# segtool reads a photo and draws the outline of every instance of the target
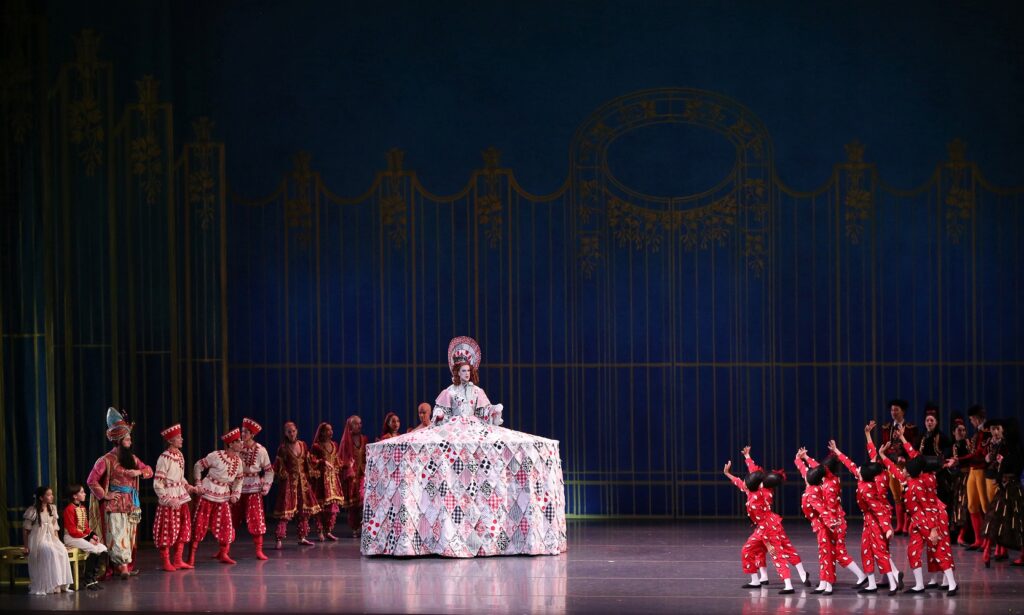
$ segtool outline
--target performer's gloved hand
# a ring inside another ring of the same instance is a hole
[[[503,410],[503,404],[497,404],[490,406],[490,414],[489,421],[492,425],[499,426],[504,423],[503,422],[502,414]]]

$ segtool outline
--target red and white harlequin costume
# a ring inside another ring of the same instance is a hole
[[[153,536],[155,545],[161,553],[162,568],[166,571],[193,568],[181,558],[185,544],[191,541],[191,523],[189,507],[191,487],[185,478],[185,459],[180,449],[170,445],[157,460],[153,486],[158,499],[158,503],[153,528]],[[163,430],[160,435],[168,442],[182,433],[182,427],[179,423]],[[173,562],[169,552],[174,549]]]
[[[228,565],[236,563],[229,556],[230,546],[235,538],[235,531],[232,520],[230,504],[240,499],[244,469],[241,457],[230,450],[221,450],[210,453],[194,465],[194,477],[201,495],[196,511],[194,526],[194,533],[189,562],[193,566],[198,546],[209,530],[221,546],[215,558]],[[240,439],[240,429],[236,428],[221,437],[224,443],[229,445]]]
[[[255,436],[262,430],[262,426],[251,418],[244,418],[241,425],[253,435],[244,445],[239,453],[243,466],[243,478],[240,499],[231,506],[233,527],[238,528],[245,521],[248,530],[254,541],[256,558],[263,560],[268,559],[262,550],[264,537],[267,530],[265,517],[264,500],[274,481],[274,471],[266,448],[255,441]]]

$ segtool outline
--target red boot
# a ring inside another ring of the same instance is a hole
[[[230,547],[230,543],[222,543],[216,557],[221,563],[226,564],[235,564],[236,562],[230,558],[229,553]]]
[[[188,568],[195,568],[195,560],[199,545],[199,541],[194,541],[191,545],[190,553],[188,561]]]
[[[193,566],[183,561],[183,552],[185,544],[180,542],[176,545],[172,564],[177,569],[193,569]]]
[[[966,524],[961,527],[956,541],[958,545],[963,546],[968,546],[969,544],[965,538],[967,528]]]
[[[169,572],[177,571],[177,568],[171,563],[170,558],[169,547],[162,547],[159,549],[161,561],[161,566],[162,570]]]
[[[968,548],[968,550],[977,550],[984,547],[984,538],[982,534],[982,526],[984,519],[984,513],[970,513],[972,528],[975,535],[975,541]]]
[[[255,557],[260,560],[266,560],[270,559],[263,553],[263,545],[264,537],[261,535],[253,538],[255,546]]]

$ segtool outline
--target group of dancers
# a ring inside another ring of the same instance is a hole
[[[158,503],[152,529],[154,543],[160,554],[161,568],[169,572],[194,568],[200,544],[210,532],[219,546],[214,558],[224,564],[235,564],[229,553],[238,528],[244,525],[253,539],[256,559],[267,560],[262,545],[267,529],[263,502],[274,482],[279,486],[273,516],[277,520],[276,547],[280,550],[290,521],[297,521],[298,545],[310,545],[310,518],[316,518],[320,541],[339,539],[333,533],[339,511],[346,508],[349,529],[356,538],[360,535],[367,440],[360,417],[349,416],[340,442],[334,441],[332,425],[321,422],[311,446],[298,439],[298,426],[290,421],[283,425],[283,440],[272,463],[266,448],[255,440],[263,427],[250,417],[222,435],[223,448],[209,453],[192,466],[192,482],[187,479],[181,423],[170,426],[160,432],[166,446],[153,469],[132,452],[132,424],[122,412],[110,407],[106,419],[106,437],[114,446],[94,463],[85,485],[71,485],[68,489],[69,503],[63,513],[64,537],[60,537],[53,491],[49,486],[40,487],[24,516],[24,550],[28,557],[31,594],[43,594],[73,591],[68,550],[74,546],[87,554],[83,584],[89,590],[102,589],[101,581],[118,575],[123,580],[140,573],[135,565],[138,528],[141,521],[140,479],[152,479]],[[381,438],[397,436],[398,418],[390,412]],[[92,496],[88,510],[85,504],[87,487]]]
[[[831,595],[835,587],[837,566],[847,569],[857,578],[854,587],[859,593],[875,593],[880,589],[874,573],[877,567],[890,596],[900,591],[918,593],[939,588],[949,596],[958,595],[951,536],[958,534],[957,543],[967,549],[981,551],[987,567],[993,559],[1008,559],[1007,550],[1024,548],[1024,495],[1021,490],[1022,450],[1015,420],[986,421],[984,407],[973,405],[968,413],[977,433],[968,441],[963,419],[954,420],[954,440],[947,439],[937,428],[938,410],[932,403],[926,409],[925,434],[918,440],[915,428],[903,419],[908,405],[903,399],[890,402],[893,422],[883,426],[880,448],[874,443],[875,420],[864,426],[867,460],[859,466],[831,440],[828,455],[819,463],[803,447],[797,451],[794,462],[805,484],[800,507],[818,541],[819,583],[811,594]],[[743,479],[731,474],[731,461],[725,464],[723,472],[746,497],[746,511],[755,529],[741,549],[742,571],[751,576],[744,588],[759,588],[768,583],[766,561],[770,558],[784,583],[781,594],[795,593],[790,566],[796,570],[800,582],[809,588],[811,580],[783,527],[783,519],[771,509],[775,490],[787,479],[783,469],[766,471],[751,458],[749,445],[742,450],[748,472]],[[850,555],[846,545],[847,523],[840,495],[840,469],[843,465],[857,481],[856,500],[864,520],[861,541],[861,568]],[[907,586],[890,550],[893,536],[908,535],[907,560],[914,585]],[[888,499],[889,492],[895,499],[896,521]],[[1024,567],[1024,553],[1010,565]],[[925,583],[925,562],[932,577]],[[975,540],[966,540],[970,531]]]

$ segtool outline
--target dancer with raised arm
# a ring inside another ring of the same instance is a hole
[[[857,589],[859,593],[877,593],[877,584],[874,573],[876,565],[881,573],[887,577],[891,595],[898,591],[900,579],[898,570],[894,567],[889,551],[889,541],[894,534],[891,521],[891,509],[885,495],[888,482],[884,467],[872,459],[876,456],[871,438],[871,432],[875,427],[875,422],[871,421],[864,429],[869,451],[869,461],[861,466],[857,465],[839,449],[834,440],[830,441],[829,447],[833,454],[844,464],[857,480],[856,500],[864,518],[861,547],[863,572],[869,576],[867,586]]]

